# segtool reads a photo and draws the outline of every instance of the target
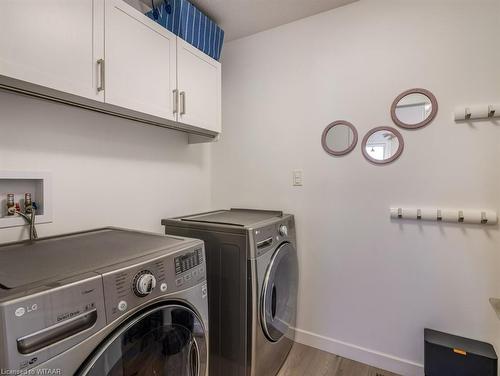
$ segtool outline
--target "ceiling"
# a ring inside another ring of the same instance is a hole
[[[310,16],[348,4],[358,0],[192,0],[192,3],[214,20],[225,30],[225,41],[229,41],[240,38],[303,18]]]
[[[229,41],[247,36],[303,18],[310,16],[354,2],[359,0],[189,0],[222,27],[225,32],[225,41]],[[156,4],[161,3],[166,0],[124,0],[142,11],[149,11],[152,1]]]

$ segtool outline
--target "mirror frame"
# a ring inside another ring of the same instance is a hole
[[[404,149],[404,140],[402,134],[396,129],[392,127],[383,126],[374,128],[373,128],[367,132],[363,139],[361,147],[363,156],[371,163],[377,165],[383,165],[391,163],[398,159],[401,155]],[[385,131],[383,130],[393,133],[398,139],[399,143],[399,147],[396,153],[389,158],[384,160],[378,160],[371,157],[366,150],[367,141],[369,140],[370,136],[379,131]]]
[[[398,126],[402,128],[409,129],[416,129],[424,127],[432,122],[435,118],[437,114],[438,110],[438,103],[436,98],[433,93],[428,90],[420,88],[415,88],[407,90],[396,97],[391,106],[391,117],[394,123]],[[432,108],[431,112],[427,118],[421,122],[416,124],[408,124],[401,121],[396,115],[396,111],[397,105],[401,99],[410,94],[421,94],[427,97],[431,102]]]
[[[322,134],[321,141],[323,149],[329,154],[335,156],[342,156],[350,153],[356,146],[358,142],[358,133],[354,125],[347,121],[343,120],[339,120],[331,123],[325,128]],[[353,134],[353,139],[351,145],[347,148],[343,150],[339,151],[335,151],[329,148],[326,141],[328,133],[331,129],[339,125],[344,125],[348,127],[352,130]]]

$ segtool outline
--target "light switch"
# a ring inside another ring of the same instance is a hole
[[[296,169],[298,170],[293,170],[293,186],[302,186],[303,184],[303,172],[304,171]]]

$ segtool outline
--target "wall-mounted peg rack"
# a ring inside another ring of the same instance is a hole
[[[498,224],[498,217],[496,211],[490,210],[472,210],[450,209],[440,209],[430,208],[426,209],[414,208],[392,207],[390,210],[390,215],[391,219],[411,220],[417,220],[441,222],[470,224],[493,225]]]
[[[454,117],[456,122],[469,121],[474,120],[489,119],[500,118],[500,103],[495,104],[477,105],[471,106],[457,107],[454,113]]]

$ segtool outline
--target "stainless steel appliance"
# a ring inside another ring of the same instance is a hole
[[[111,228],[0,246],[0,369],[4,373],[14,370],[45,372],[35,374],[88,375],[167,375],[206,376],[208,371],[208,309],[204,246],[200,240],[179,238]]]
[[[205,241],[207,260],[209,298],[210,348],[210,376],[228,375],[235,376],[274,376],[283,364],[293,344],[296,313],[298,270],[294,216],[282,212],[240,209],[230,209],[163,220],[167,234],[198,238]]]

